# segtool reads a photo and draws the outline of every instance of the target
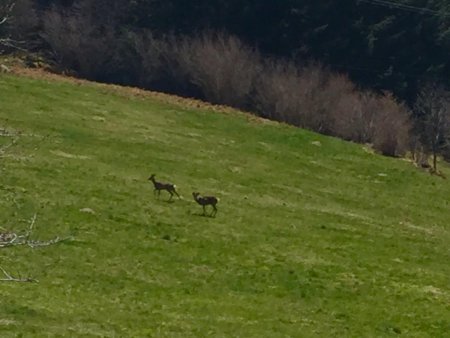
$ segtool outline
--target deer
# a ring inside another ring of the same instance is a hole
[[[181,196],[177,193],[176,189],[176,185],[169,183],[165,183],[159,182],[155,180],[155,174],[153,174],[147,179],[153,182],[154,188],[154,194],[158,192],[158,197],[159,197],[162,190],[166,190],[170,195],[169,201],[172,200],[174,193],[180,200]]]
[[[219,201],[219,199],[213,196],[200,196],[200,192],[193,192],[192,194],[194,199],[197,203],[203,207],[203,215],[206,215],[206,206],[210,204],[213,208],[213,209],[210,215],[211,217],[216,215],[217,211],[216,205]]]

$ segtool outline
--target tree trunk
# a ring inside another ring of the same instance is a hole
[[[436,173],[437,171],[437,156],[436,151],[433,151],[433,168]]]

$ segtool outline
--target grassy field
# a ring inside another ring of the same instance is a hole
[[[57,236],[73,236],[73,240],[42,248],[15,247],[0,249],[2,267],[12,274],[35,277],[40,283],[0,283],[0,336],[171,337],[390,337],[450,337],[450,182],[418,170],[407,161],[379,156],[359,145],[235,113],[183,106],[181,100],[174,102],[131,95],[130,90],[110,89],[103,86],[0,75],[0,143],[6,146],[16,139],[16,144],[4,150],[0,159],[0,229],[24,234],[34,213],[37,217],[32,239],[48,240]],[[166,192],[159,200],[154,197],[152,184],[146,180],[154,172],[159,180],[174,182],[183,198],[169,204]],[[217,218],[204,217],[190,194],[195,190],[220,197]]]

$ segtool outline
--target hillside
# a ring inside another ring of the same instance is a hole
[[[42,248],[15,247],[1,249],[1,267],[16,275],[20,274],[39,279],[39,283],[0,283],[0,336],[72,336],[187,337],[209,336],[220,337],[348,337],[401,336],[414,337],[445,337],[450,331],[450,272],[449,181],[422,172],[404,160],[379,156],[362,146],[223,109],[204,108],[156,95],[138,95],[136,90],[85,83],[0,74],[0,121],[2,146],[18,140],[1,154],[0,230],[25,233],[32,215],[37,214],[33,238],[44,240],[72,235],[73,240]],[[153,196],[153,188],[146,178],[154,172],[159,180],[175,182],[183,199],[168,203],[165,191],[159,200]],[[201,217],[201,207],[190,197],[193,190],[220,197],[217,218]]]

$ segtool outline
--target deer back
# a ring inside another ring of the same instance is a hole
[[[205,197],[200,197],[201,202],[203,202],[200,204],[209,205],[213,205],[217,204],[218,200],[216,197],[212,196],[203,196]]]

